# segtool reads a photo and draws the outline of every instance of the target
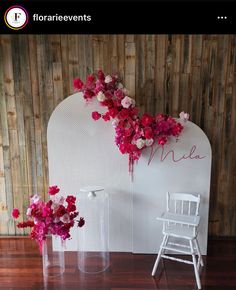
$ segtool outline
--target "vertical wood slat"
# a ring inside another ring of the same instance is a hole
[[[135,47],[134,36],[128,35],[130,36],[126,36],[125,47],[125,86],[128,88],[130,96],[134,98],[135,96],[135,53],[136,55]]]
[[[6,109],[5,102],[4,81],[3,69],[0,69],[0,233],[7,235],[8,233],[8,227],[6,221],[7,219],[8,221],[7,203],[6,188],[5,183],[6,185],[6,177],[4,159],[4,143],[9,145],[7,120],[5,116]],[[3,66],[3,52],[1,42],[0,43],[0,68],[4,67]]]
[[[78,77],[85,79],[86,75],[100,69],[110,74],[118,72],[131,96],[135,97],[137,105],[144,112],[154,114],[162,112],[169,113],[176,117],[181,110],[190,112],[191,120],[200,126],[207,134],[212,145],[213,157],[211,186],[210,221],[209,227],[210,235],[221,235],[236,236],[236,230],[234,226],[236,220],[236,199],[233,193],[236,185],[236,164],[235,159],[236,131],[236,51],[236,37],[232,35],[97,35],[13,35],[11,36],[0,36],[0,76],[0,198],[0,204],[6,203],[9,215],[14,204],[26,208],[29,195],[37,192],[45,194],[48,186],[47,142],[46,135],[49,118],[56,105],[73,92],[73,78]],[[6,233],[15,234],[15,225],[11,221],[7,227],[0,224],[0,234]]]

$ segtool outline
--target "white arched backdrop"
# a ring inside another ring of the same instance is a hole
[[[147,149],[134,168],[133,182],[128,172],[128,157],[120,153],[114,141],[115,133],[111,123],[101,120],[95,121],[90,117],[93,111],[103,111],[100,105],[95,101],[87,105],[80,92],[67,98],[56,107],[49,121],[48,132],[49,184],[58,184],[63,195],[73,194],[79,198],[79,188],[88,185],[102,185],[109,194],[109,251],[124,251],[138,253],[157,253],[162,237],[162,224],[155,219],[159,215],[166,209],[166,191],[198,193],[201,195],[201,204],[200,211],[201,219],[199,235],[200,247],[204,255],[207,251],[208,216],[211,167],[211,147],[205,134],[198,126],[191,122],[185,123],[183,132],[178,143],[174,139],[165,147],[163,152],[160,147],[153,155],[149,165],[150,151]],[[77,250],[79,229],[73,229],[72,238],[67,244],[67,250]],[[94,239],[86,242],[93,249],[97,243]]]

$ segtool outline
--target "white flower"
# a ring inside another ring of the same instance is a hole
[[[97,94],[97,98],[99,102],[103,102],[106,98],[102,91],[101,91]]]
[[[37,194],[36,194],[30,198],[30,204],[35,203],[36,203],[40,200],[40,196]]]
[[[117,88],[119,89],[123,89],[123,87],[124,87],[122,83],[118,83]]]
[[[131,105],[133,107],[135,105],[135,101],[131,98],[127,96],[126,96],[122,99],[121,104],[124,108],[129,108]]]
[[[30,216],[31,215],[32,209],[30,208],[28,208],[26,214],[28,216]]]
[[[189,118],[189,114],[184,112],[183,110],[179,115],[180,119],[186,122],[187,122]]]
[[[70,221],[70,217],[68,213],[64,214],[61,218],[60,216],[60,221],[62,221],[64,223],[69,223]]]
[[[139,138],[136,142],[136,144],[137,148],[142,149],[145,145],[146,144],[144,140],[141,138]]]
[[[109,75],[108,74],[105,78],[105,83],[110,83],[112,81],[112,77]]]
[[[146,147],[147,146],[151,146],[153,144],[154,140],[152,138],[150,139],[146,139],[145,142]]]
[[[62,206],[65,200],[65,198],[61,196],[53,195],[55,196],[51,196],[51,200],[53,201],[54,206],[56,206],[57,204],[57,206],[61,204]]]
[[[112,122],[112,127],[115,128],[116,128],[118,124],[118,120],[116,119],[115,118]]]

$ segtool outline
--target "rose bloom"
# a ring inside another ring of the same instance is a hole
[[[109,75],[108,74],[105,78],[105,83],[107,83],[107,84],[111,82],[112,82],[112,77]]]
[[[121,102],[121,105],[125,108],[129,108],[131,105],[134,106],[135,102],[133,99],[127,96],[125,96]]]
[[[60,221],[62,221],[64,223],[69,223],[70,221],[70,217],[68,213],[64,214],[61,218],[60,216]]]
[[[104,93],[100,91],[97,95],[97,98],[99,102],[103,102],[106,98],[104,94],[102,94]]]
[[[18,209],[16,208],[15,207],[12,211],[12,217],[16,219],[19,217],[20,213]]]
[[[82,89],[83,85],[84,85],[82,81],[81,82],[80,78],[76,78],[78,79],[74,79],[74,87],[77,91],[78,90]]]
[[[36,203],[40,200],[40,196],[36,194],[30,198],[30,204],[35,203]]]
[[[50,186],[49,189],[48,193],[50,194],[48,195],[53,195],[57,194],[60,190],[60,188],[56,185],[52,186]]]
[[[92,112],[92,117],[95,121],[101,118],[101,114],[96,111],[94,112]]]
[[[139,138],[136,142],[136,144],[137,148],[142,149],[145,145],[146,144],[144,140],[141,138]]]
[[[190,115],[189,114],[184,112],[183,110],[179,115],[181,120],[184,120],[186,122],[189,118]]]

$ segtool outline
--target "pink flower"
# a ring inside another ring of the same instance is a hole
[[[48,195],[53,195],[57,194],[60,190],[60,188],[56,185],[52,186],[50,186],[49,189],[48,193],[50,194]]]
[[[109,75],[108,74],[105,78],[105,83],[107,83],[107,84],[111,82],[112,82],[112,77]]]
[[[134,106],[135,102],[133,99],[127,96],[126,96],[122,99],[121,104],[123,107],[128,109],[131,105]]]
[[[186,123],[189,119],[190,115],[189,114],[184,112],[183,110],[179,115],[180,119],[185,121]]]
[[[92,112],[92,117],[95,121],[100,119],[101,118],[101,114],[96,111]]]
[[[61,218],[60,216],[60,221],[62,221],[64,223],[70,223],[70,217],[68,213],[64,214]]]
[[[12,211],[12,216],[15,220],[16,219],[19,217],[20,213],[18,209],[16,208],[15,207]]]
[[[30,199],[30,204],[32,204],[36,203],[40,201],[40,196],[37,194],[33,195]]]
[[[82,89],[84,84],[83,83],[80,78],[76,78],[78,79],[74,79],[74,86],[75,90],[81,90]]]

